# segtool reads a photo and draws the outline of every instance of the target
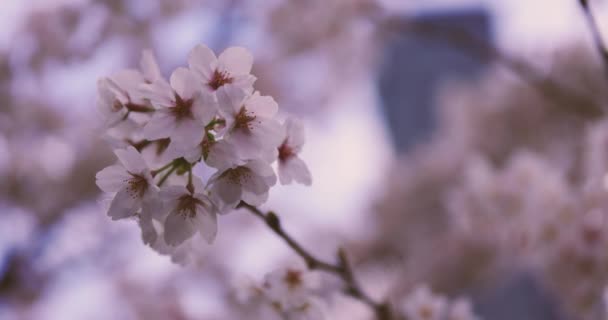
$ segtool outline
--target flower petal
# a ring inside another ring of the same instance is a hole
[[[251,53],[246,49],[242,47],[229,47],[221,53],[218,58],[220,65],[224,67],[228,71],[232,74],[237,75],[250,73],[253,63],[253,57]]]
[[[123,166],[119,165],[113,165],[105,168],[100,171],[96,174],[96,183],[100,189],[106,192],[118,192],[125,183],[125,180],[129,178],[130,176]]]
[[[158,64],[152,51],[148,49],[142,51],[142,56],[140,62],[140,67],[142,71],[144,77],[146,81],[153,82],[163,77],[162,76]]]
[[[179,146],[186,148],[194,147],[202,142],[205,133],[204,126],[206,126],[202,123],[193,119],[183,119],[178,123],[173,132],[171,136],[172,140]]]
[[[141,206],[141,199],[135,197],[129,192],[125,186],[117,193],[112,201],[108,210],[108,215],[114,220],[123,219],[129,217],[134,216]]]
[[[165,222],[164,237],[166,243],[171,246],[175,246],[179,245],[188,239],[192,237],[197,230],[189,217],[185,217],[173,211],[167,218]]]
[[[175,70],[172,74],[170,78],[170,82],[171,86],[175,91],[182,99],[187,100],[193,98],[199,91],[200,85],[196,77],[191,71],[186,68],[180,67]]]
[[[156,140],[169,137],[173,132],[176,126],[176,122],[174,117],[166,110],[160,110],[155,112],[153,116],[149,122],[144,126],[143,130],[143,134],[147,139],[152,140]]]
[[[216,67],[217,59],[215,55],[211,49],[204,45],[200,44],[194,48],[190,51],[188,58],[188,62],[189,66],[193,71],[201,76],[207,81],[209,80]]]
[[[125,149],[119,149],[114,151],[119,160],[123,165],[127,171],[133,174],[140,174],[149,169],[148,168],[144,159],[140,153],[132,146],[130,146]]]
[[[245,106],[248,111],[254,113],[258,117],[271,118],[277,113],[278,109],[278,105],[274,99],[270,96],[262,96],[256,91],[253,95],[248,98],[245,102]]]
[[[201,236],[210,244],[213,242],[217,234],[217,219],[216,215],[200,205],[197,205],[197,212],[194,222]]]

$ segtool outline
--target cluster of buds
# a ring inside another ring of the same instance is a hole
[[[313,320],[320,320],[325,318],[322,302],[317,298],[316,292],[320,284],[319,274],[308,271],[300,267],[290,267],[276,270],[266,275],[263,282],[259,284],[251,281],[239,284],[238,293],[238,297],[241,303],[259,306],[264,319]]]
[[[214,241],[217,231],[217,215],[234,209],[242,202],[256,207],[267,201],[269,190],[278,181],[272,164],[277,162],[278,177],[282,185],[294,182],[310,185],[311,177],[306,165],[298,156],[304,142],[303,125],[297,120],[289,117],[281,123],[278,113],[278,105],[272,97],[262,95],[252,87],[257,77],[250,74],[254,58],[245,48],[230,47],[217,56],[206,46],[198,45],[188,54],[188,68],[181,67],[174,70],[168,81],[163,77],[152,53],[145,50],[141,60],[141,70],[124,70],[98,81],[98,106],[105,119],[104,128],[106,136],[115,150],[119,163],[101,170],[96,177],[98,186],[109,195],[107,213],[112,219],[137,218],[142,229],[144,242],[162,253],[178,256],[197,234],[209,243]],[[195,166],[202,172],[210,173],[205,180],[205,174],[193,174]]]
[[[450,302],[446,297],[433,293],[427,285],[420,285],[413,290],[405,299],[402,308],[408,320],[480,320],[480,318],[474,314],[470,301],[464,298],[460,298]]]

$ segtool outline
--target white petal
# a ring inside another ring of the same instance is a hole
[[[172,74],[170,78],[170,82],[171,86],[175,91],[182,99],[187,100],[192,98],[198,93],[200,85],[198,81],[192,72],[186,68],[180,67],[175,70]]]
[[[160,70],[153,53],[151,50],[145,49],[147,50],[143,50],[142,55],[140,62],[140,67],[142,70],[143,75],[145,79],[150,82],[153,82],[163,77],[162,76]]]
[[[186,187],[185,186],[171,185],[169,186],[165,186],[161,188],[160,195],[161,199],[165,202],[170,202],[177,201],[181,196],[185,195],[190,194]],[[171,209],[175,206],[170,206]]]
[[[167,111],[164,110],[160,110],[155,112],[151,120],[144,126],[143,130],[143,134],[147,139],[152,140],[156,140],[169,137],[173,132],[175,130],[176,124],[175,118]]]
[[[200,75],[206,80],[210,79],[213,72],[215,68],[217,63],[217,59],[215,55],[211,49],[206,46],[201,44],[192,49],[189,54],[188,59],[189,67]]]
[[[158,237],[158,233],[154,226],[152,217],[149,215],[141,215],[138,223],[142,232],[142,239],[144,244],[151,245],[155,243]]]
[[[191,220],[187,217],[185,217],[173,211],[167,218],[165,222],[164,237],[167,244],[172,246],[176,246],[182,243],[194,235],[197,230]]]
[[[169,83],[161,78],[156,81],[150,84],[141,84],[138,88],[141,93],[145,98],[149,99],[153,106],[160,108],[166,108],[170,107],[174,105],[174,92]]]
[[[240,110],[244,102],[247,97],[247,93],[242,89],[236,86],[228,84],[221,87],[217,90],[218,106],[218,110],[224,117],[228,117],[232,116]]]
[[[239,185],[229,182],[222,178],[218,178],[213,184],[211,191],[213,195],[218,197],[224,205],[231,206],[237,205],[240,200],[241,196],[241,189]]]
[[[140,84],[144,82],[143,75],[139,71],[130,69],[125,69],[117,72],[109,77],[119,86],[119,87],[127,92],[133,89],[138,87]]]
[[[303,124],[300,120],[293,117],[291,117],[286,120],[284,125],[288,141],[288,145],[292,148],[298,151],[305,142],[304,128]]]
[[[192,119],[184,119],[179,121],[173,132],[171,136],[172,141],[175,141],[175,143],[182,146],[186,148],[194,147],[202,142],[205,133],[204,126],[206,126],[202,123]]]
[[[128,171],[133,174],[140,174],[148,170],[148,168],[144,159],[140,153],[132,146],[130,146],[125,149],[119,149],[114,151],[119,160]]]
[[[271,118],[277,113],[278,109],[278,105],[274,99],[270,96],[262,96],[258,93],[260,92],[256,92],[244,102],[245,106],[248,111],[253,113],[257,117]]]
[[[224,169],[229,167],[233,167],[239,165],[243,163],[238,156],[236,151],[233,146],[224,140],[220,140],[222,141],[217,142],[211,147],[207,158],[205,161],[206,164],[212,167],[219,169]]]
[[[279,174],[280,180],[283,185],[291,183],[292,179],[301,184],[308,186],[312,184],[312,178],[307,166],[304,161],[297,157],[293,157],[282,163],[279,164]]]
[[[108,210],[108,215],[114,220],[122,219],[133,216],[140,209],[141,205],[141,200],[137,197],[132,196],[125,187],[118,192],[112,201]]]
[[[214,241],[217,233],[217,218],[215,214],[207,211],[206,209],[199,205],[197,205],[197,212],[194,222],[198,229],[202,237],[210,244]]]
[[[216,99],[213,94],[202,90],[193,102],[192,109],[193,114],[196,119],[205,124],[209,123],[217,114],[217,104]]]
[[[125,183],[126,180],[130,178],[130,176],[123,166],[119,165],[113,165],[105,168],[100,171],[96,175],[96,183],[100,189],[106,192],[118,192],[122,187]]]
[[[242,200],[247,203],[254,206],[258,206],[261,205],[267,201],[268,197],[268,192],[261,193],[259,194],[247,191],[244,191],[242,195]]]
[[[253,57],[251,53],[247,49],[240,47],[230,47],[223,51],[218,58],[220,64],[228,71],[232,74],[236,75],[243,74],[247,74],[251,71],[253,63]]]

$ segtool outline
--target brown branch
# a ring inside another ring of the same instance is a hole
[[[608,77],[608,49],[604,40],[601,34],[599,26],[591,9],[588,0],[579,0],[579,3],[583,11],[586,20],[592,35],[594,43],[602,59],[605,71]]]
[[[277,235],[286,242],[288,246],[294,250],[305,262],[310,270],[320,270],[328,273],[332,273],[343,280],[346,286],[344,291],[348,295],[368,305],[374,312],[378,320],[389,320],[393,319],[390,306],[387,302],[377,302],[364,292],[360,286],[355,276],[344,250],[339,248],[338,253],[338,264],[334,264],[323,261],[313,255],[305,249],[285,231],[281,225],[279,217],[272,211],[265,213],[256,207],[241,201],[238,207],[247,209],[251,213],[264,221],[269,228]]]

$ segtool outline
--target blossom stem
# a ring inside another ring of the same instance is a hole
[[[158,173],[159,173],[163,171],[172,166],[173,166],[173,162],[171,162],[167,164],[158,169],[152,171],[151,173],[154,178]]]
[[[175,163],[170,163],[173,165],[169,171],[168,171],[162,176],[157,185],[159,186],[157,187],[161,187],[163,184],[168,178],[177,168],[178,167],[173,164]]]
[[[319,270],[336,275],[343,280],[346,286],[345,293],[369,306],[374,312],[378,320],[389,320],[393,319],[390,309],[390,305],[386,302],[381,303],[377,302],[364,292],[360,286],[355,276],[346,254],[342,248],[338,250],[338,264],[334,264],[322,261],[314,256],[305,249],[286,232],[281,225],[279,217],[272,211],[265,213],[258,208],[241,201],[238,207],[247,209],[251,213],[264,221],[269,228],[277,235],[286,242],[288,246],[294,250],[306,263],[309,269],[314,270]]]
[[[186,188],[192,193],[194,193],[193,177],[192,166],[190,166],[188,170],[188,182]]]

